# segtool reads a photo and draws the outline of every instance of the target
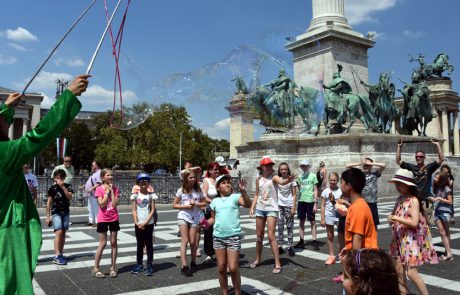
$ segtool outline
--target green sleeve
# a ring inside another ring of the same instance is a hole
[[[22,166],[24,164],[29,162],[58,137],[78,113],[82,107],[80,102],[72,92],[66,89],[59,97],[48,113],[38,124],[35,128],[19,139],[9,141],[5,156],[0,159],[0,169],[7,171],[11,171],[15,168]]]

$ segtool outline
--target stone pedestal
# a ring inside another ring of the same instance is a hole
[[[402,138],[406,141],[417,139],[412,136],[368,133],[370,134],[341,134],[325,136],[297,136],[282,134],[273,134],[265,135],[259,140],[249,142],[245,145],[236,147],[240,164],[237,170],[242,171],[242,176],[248,180],[250,190],[254,189],[255,178],[257,174],[256,168],[263,156],[270,156],[275,163],[276,170],[280,162],[288,162],[292,172],[297,174],[301,173],[299,165],[302,160],[307,159],[312,163],[312,171],[317,171],[320,161],[324,161],[329,172],[336,172],[340,175],[345,169],[347,163],[360,161],[366,156],[377,162],[384,162],[388,166],[379,180],[379,192],[383,194],[396,193],[394,186],[386,183],[394,174],[399,167],[394,160],[397,146],[397,139]],[[437,159],[436,147],[430,142],[422,143],[405,143],[402,148],[402,160],[411,163],[415,163],[414,155],[417,150],[425,150],[428,163]],[[449,159],[446,163],[452,167],[454,175],[460,173],[460,162],[456,159]],[[460,185],[456,184],[457,190]]]

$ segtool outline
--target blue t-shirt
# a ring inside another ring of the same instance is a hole
[[[218,197],[214,198],[210,205],[211,210],[215,211],[215,219],[213,231],[213,235],[218,238],[224,238],[239,235],[241,234],[240,219],[239,209],[239,205],[238,201],[241,195],[242,194],[232,194],[227,197]]]

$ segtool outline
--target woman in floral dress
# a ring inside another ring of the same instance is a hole
[[[420,206],[421,202],[418,196],[418,191],[412,174],[409,170],[399,169],[394,177],[389,182],[394,183],[396,188],[400,195],[396,201],[392,214],[388,217],[392,230],[392,241],[390,245],[390,255],[395,259],[400,280],[401,294],[407,294],[407,276],[414,283],[419,291],[421,295],[429,294],[424,282],[418,273],[416,267],[425,264],[433,264],[438,263],[438,258],[436,252],[433,247],[431,235],[426,219],[423,213],[423,206]]]

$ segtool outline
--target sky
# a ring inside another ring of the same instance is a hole
[[[170,102],[187,107],[194,125],[216,138],[229,138],[229,115],[224,108],[233,94],[234,82],[229,81],[237,74],[243,73],[250,85],[251,62],[263,55],[267,60],[261,68],[259,82],[263,84],[274,78],[282,65],[292,77],[292,55],[282,47],[287,43],[285,38],[300,35],[307,29],[312,17],[311,0],[234,0],[230,1],[208,0],[189,1],[185,0],[133,0],[130,5],[124,29],[120,63],[123,100],[127,105],[145,101],[155,104]],[[377,82],[379,74],[384,71],[393,71],[392,82],[401,87],[398,78],[409,82],[411,71],[418,65],[409,62],[409,54],[426,53],[426,62],[432,62],[437,53],[446,52],[455,68],[452,78],[454,91],[460,92],[460,59],[459,18],[460,0],[427,1],[413,0],[345,0],[345,14],[354,30],[362,33],[375,32],[376,46],[369,50],[369,82]],[[0,86],[20,91],[65,32],[91,1],[51,0],[16,0],[3,2],[0,26]],[[49,107],[53,102],[56,89],[56,79],[67,80],[85,71],[106,24],[104,1],[98,0],[65,40],[27,91],[41,93],[45,96],[43,107]],[[110,39],[106,38],[94,65],[89,89],[81,98],[84,110],[101,111],[111,109],[114,102],[114,86],[115,64],[111,51]],[[115,17],[113,29],[117,32],[128,0],[123,0],[119,13]],[[116,0],[106,0],[110,13],[115,6]]]

